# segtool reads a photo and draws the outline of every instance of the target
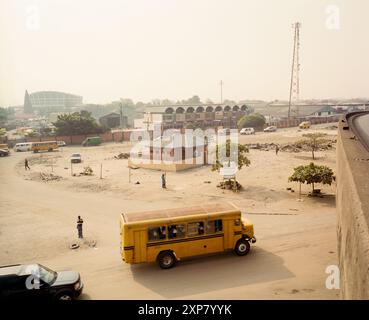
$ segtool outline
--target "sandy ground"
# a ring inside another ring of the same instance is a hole
[[[131,184],[126,160],[116,160],[113,156],[129,150],[129,145],[122,143],[87,148],[77,147],[65,147],[56,152],[39,154],[13,152],[9,157],[0,159],[0,264],[38,262],[57,270],[73,269],[80,272],[85,286],[83,299],[337,299],[339,291],[325,289],[326,267],[337,263],[335,202],[335,186],[322,187],[325,198],[310,198],[306,196],[311,187],[303,186],[303,201],[298,201],[298,186],[287,181],[295,166],[308,163],[312,160],[309,152],[295,153],[280,152],[277,157],[274,151],[250,150],[251,166],[241,170],[237,176],[244,189],[236,193],[215,188],[221,177],[207,166],[178,173],[167,173],[167,190],[161,189],[161,172],[140,169],[131,171]],[[230,201],[239,206],[246,216],[254,222],[256,236],[258,240],[247,257],[239,257],[231,253],[182,261],[174,269],[162,270],[153,264],[127,265],[121,261],[119,251],[119,214],[124,211],[168,208],[218,201]],[[240,141],[244,143],[268,142],[285,143],[296,141],[304,133],[295,128],[291,128],[272,133],[260,133],[253,136],[241,136]],[[95,248],[85,246],[76,250],[70,250],[69,245],[76,240],[76,215],[83,216],[86,239],[98,242]],[[73,152],[81,152],[84,163],[73,165],[73,173],[80,173],[87,164],[95,171],[93,176],[72,176],[69,158]],[[335,149],[317,153],[316,163],[325,164],[335,169]],[[57,181],[41,181],[40,172],[53,174],[62,177]],[[323,124],[308,130],[324,132],[334,136],[337,131],[325,129]],[[31,170],[26,172],[22,166],[25,156],[29,159]],[[292,187],[296,193],[287,192],[286,187]],[[102,163],[102,180],[99,175]]]

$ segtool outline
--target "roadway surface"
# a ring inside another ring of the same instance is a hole
[[[355,114],[350,118],[349,118],[351,125],[351,127],[354,132],[359,140],[366,148],[369,152],[369,112]]]

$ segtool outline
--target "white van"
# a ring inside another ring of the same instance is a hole
[[[250,127],[246,128],[242,128],[240,132],[241,135],[248,135],[255,134],[255,132],[254,128]]]
[[[23,143],[18,143],[13,147],[14,151],[20,152],[27,151],[31,151],[32,143],[30,142],[25,142]]]

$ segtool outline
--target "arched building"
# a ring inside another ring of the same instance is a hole
[[[135,120],[135,128],[140,128],[149,130],[153,129],[154,125],[160,125],[162,129],[175,128],[200,128],[204,129],[210,127],[215,128],[221,126],[229,128],[237,128],[237,121],[243,116],[250,113],[251,109],[246,105],[229,105],[213,104],[211,105],[206,104],[202,105],[181,105],[159,106],[149,107],[145,109],[144,118]]]

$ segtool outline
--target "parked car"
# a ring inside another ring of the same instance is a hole
[[[101,144],[101,138],[99,137],[90,137],[86,138],[82,143],[82,146],[96,146]]]
[[[311,122],[309,121],[303,121],[305,122],[301,122],[299,125],[299,128],[302,129],[309,129],[311,126]]]
[[[32,143],[30,142],[27,142],[23,143],[18,143],[13,147],[14,151],[20,152],[27,151],[31,151],[32,145]]]
[[[83,288],[83,284],[79,273],[75,271],[62,271],[56,272],[40,264],[34,264],[24,265],[18,264],[16,265],[12,265],[0,267],[0,298],[5,299],[44,299],[71,300],[77,298],[82,292]]]
[[[62,147],[66,146],[66,145],[65,141],[57,141],[57,143],[58,147]]]
[[[254,128],[250,127],[248,128],[242,128],[240,132],[241,135],[248,135],[255,134],[255,132]]]
[[[270,126],[266,128],[265,127],[264,132],[273,132],[277,131],[277,127],[275,126]]]
[[[72,155],[70,159],[71,159],[71,163],[80,163],[82,162],[81,155],[82,154],[76,153],[72,154]]]
[[[9,154],[9,150],[7,149],[0,149],[0,156],[2,157],[10,155]]]

